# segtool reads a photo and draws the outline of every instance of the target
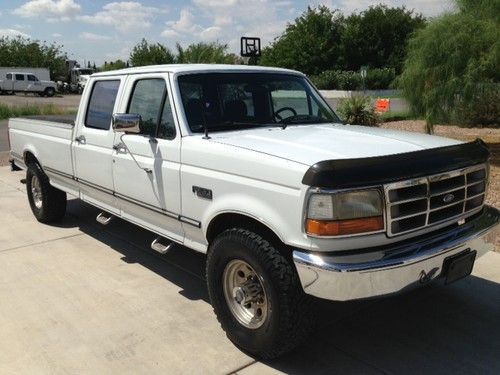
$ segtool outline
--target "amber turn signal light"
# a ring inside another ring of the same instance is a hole
[[[322,236],[334,236],[354,234],[364,233],[378,231],[384,229],[384,223],[383,216],[375,216],[377,217],[372,217],[356,219],[340,220],[331,221],[321,220],[307,219],[306,226],[307,233],[311,235]]]

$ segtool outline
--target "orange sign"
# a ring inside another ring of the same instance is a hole
[[[390,99],[377,99],[375,104],[375,108],[377,112],[383,113],[384,112],[388,112],[390,109]]]

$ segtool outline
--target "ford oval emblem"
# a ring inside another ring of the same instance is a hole
[[[442,198],[444,199],[442,199],[444,203],[449,203],[453,201],[455,197],[454,194],[450,193],[448,194],[447,194]]]

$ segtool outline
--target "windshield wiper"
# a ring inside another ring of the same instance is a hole
[[[292,124],[308,124],[325,123],[329,123],[330,121],[321,117],[312,115],[296,115],[285,118],[280,123],[278,123],[282,125],[282,129],[286,129],[287,125]]]

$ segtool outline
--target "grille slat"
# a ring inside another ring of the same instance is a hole
[[[487,167],[482,165],[472,167],[419,179],[394,183],[385,186],[386,199],[387,203],[388,235],[393,236],[409,232],[429,226],[448,221],[457,220],[478,210],[483,206],[487,183]]]

